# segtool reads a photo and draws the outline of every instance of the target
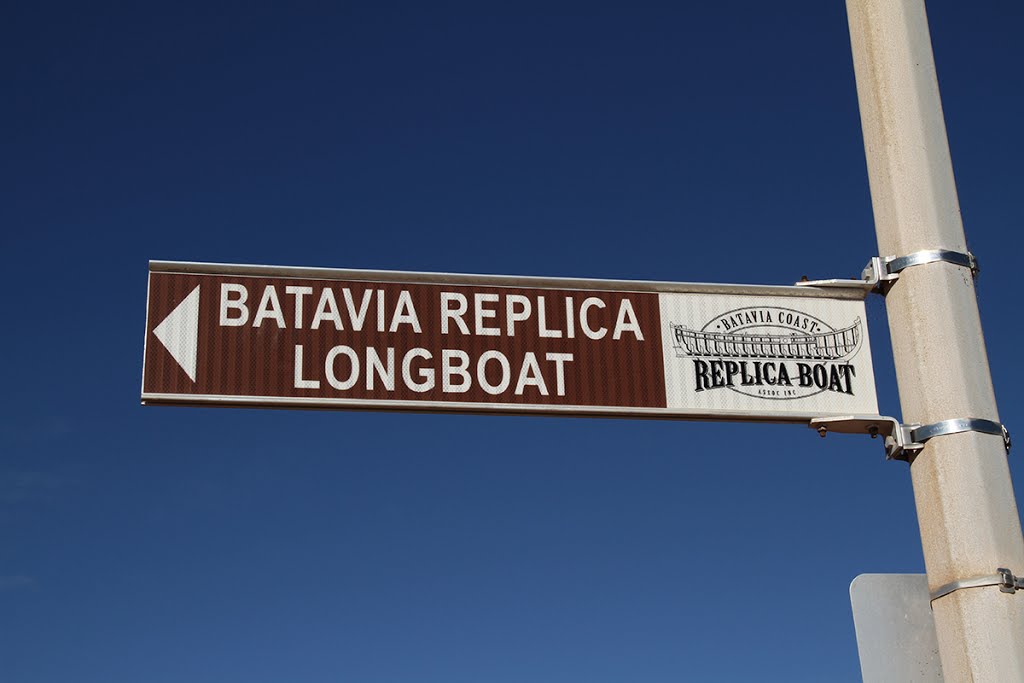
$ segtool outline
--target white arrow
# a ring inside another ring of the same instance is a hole
[[[197,352],[200,286],[198,286],[153,330],[154,334],[194,383],[196,380]]]

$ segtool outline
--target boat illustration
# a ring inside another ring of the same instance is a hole
[[[672,324],[677,358],[685,356],[719,358],[791,359],[803,360],[834,361],[848,357],[856,351],[861,340],[861,322],[858,317],[851,326],[843,329],[810,334],[780,334],[730,333],[692,330],[684,326]]]

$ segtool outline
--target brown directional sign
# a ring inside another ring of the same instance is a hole
[[[152,262],[150,268],[142,403],[205,404],[478,412],[617,414],[658,417],[797,420],[830,415],[878,413],[863,304],[849,292],[820,292],[798,288],[533,278]]]

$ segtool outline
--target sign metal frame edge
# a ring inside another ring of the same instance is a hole
[[[149,272],[203,275],[270,277],[285,277],[311,279],[364,281],[388,283],[417,283],[421,284],[508,287],[540,289],[613,291],[635,293],[688,293],[721,294],[843,300],[865,300],[867,292],[854,281],[851,287],[830,287],[826,288],[786,285],[729,284],[536,276],[518,276],[495,274],[468,274],[436,272],[351,269],[164,261],[149,261]]]
[[[401,400],[260,396],[246,396],[209,394],[144,393],[140,396],[143,405],[169,405],[186,406],[315,409],[332,409],[405,412],[475,414],[542,415],[577,417],[612,417],[704,421],[736,421],[786,424],[791,423],[803,424],[820,417],[837,417],[848,413],[823,413],[817,410],[810,413],[781,415],[756,411],[736,411],[707,413],[674,410],[669,408],[624,408],[609,406],[555,405],[543,404],[507,404],[478,402],[405,401]]]

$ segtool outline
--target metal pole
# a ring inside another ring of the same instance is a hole
[[[902,256],[930,248],[967,252],[955,185],[923,0],[846,0],[876,230],[881,256]],[[953,418],[982,418],[999,421],[971,273],[961,266],[937,262],[904,270],[886,300],[904,422],[926,425]],[[1024,575],[1024,543],[1002,438],[974,431],[932,438],[910,468],[930,591],[953,581],[994,574],[1000,566]],[[945,680],[956,681],[1024,681],[1024,592],[1004,593],[996,586],[960,589],[932,602]]]

